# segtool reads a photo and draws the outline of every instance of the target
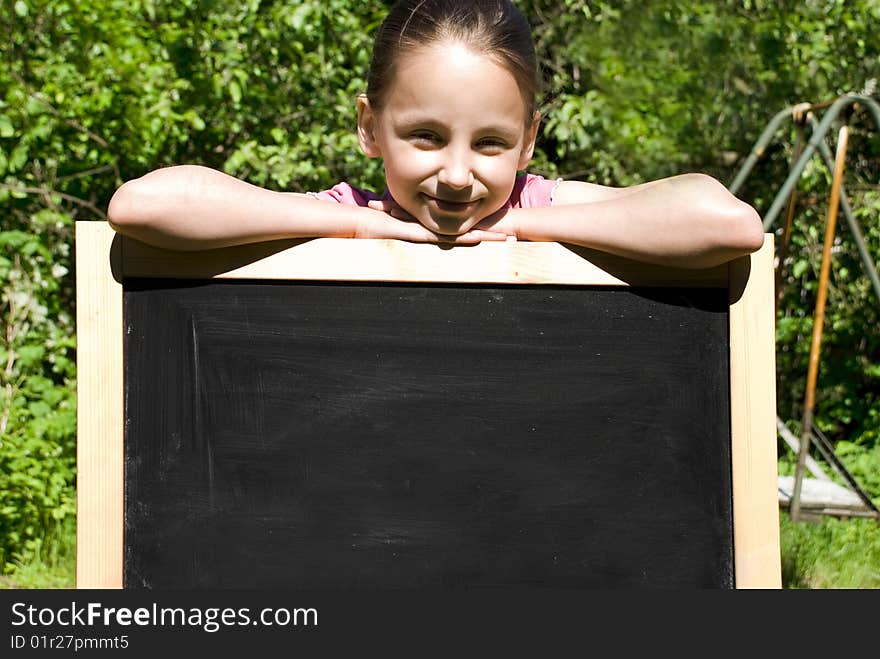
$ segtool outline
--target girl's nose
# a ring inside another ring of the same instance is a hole
[[[442,168],[439,173],[438,178],[440,183],[450,188],[457,189],[463,189],[472,186],[474,182],[473,172],[469,162],[466,158],[456,157],[450,159],[444,163]]]

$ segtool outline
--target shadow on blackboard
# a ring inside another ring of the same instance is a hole
[[[578,246],[564,244],[565,248],[621,281],[640,289],[636,293],[650,299],[659,300],[658,294],[652,293],[649,287],[658,286],[673,286],[678,282],[694,278],[694,270],[662,266],[623,258],[609,253]],[[729,276],[718,278],[729,282],[729,301],[734,304],[741,298],[748,280],[751,266],[749,257],[743,257],[730,262],[704,271],[714,273],[729,268]],[[661,298],[666,303],[676,304],[665,292]],[[694,306],[690,298],[680,300],[684,306]],[[715,303],[702,310],[717,311]]]
[[[295,246],[311,241],[311,237],[310,238],[284,239],[252,243],[209,250],[217,258],[208,260],[200,259],[200,277],[208,278],[254,263]],[[113,239],[110,252],[111,268],[114,279],[121,283],[124,278],[122,253],[126,239],[117,234]],[[184,261],[194,252],[161,250],[156,251],[165,251]],[[210,263],[216,264],[212,270]]]

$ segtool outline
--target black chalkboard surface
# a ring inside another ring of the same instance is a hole
[[[723,289],[566,286],[246,281],[127,278],[124,282],[125,422],[124,587],[133,588],[461,589],[500,586],[572,588],[623,587],[734,588],[727,291]]]

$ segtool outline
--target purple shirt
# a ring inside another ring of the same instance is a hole
[[[556,187],[562,179],[551,180],[538,175],[522,174],[517,177],[510,197],[503,207],[508,208],[530,208],[551,206],[553,201],[553,193]],[[322,200],[340,203],[348,205],[365,206],[371,201],[391,198],[387,190],[381,195],[369,190],[359,189],[346,182],[341,182],[328,190],[310,193],[314,197]]]

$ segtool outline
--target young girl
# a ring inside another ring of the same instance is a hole
[[[160,169],[120,186],[110,202],[108,217],[115,230],[155,245],[175,249],[201,249],[292,237],[392,238],[411,241],[462,244],[511,239],[566,242],[641,260],[680,267],[709,267],[758,249],[763,243],[763,224],[753,208],[734,197],[717,180],[701,174],[686,174],[626,188],[614,188],[576,181],[553,181],[523,172],[531,159],[541,119],[536,107],[537,67],[530,29],[524,17],[508,0],[400,0],[378,30],[365,94],[357,99],[357,135],[364,155],[383,159],[387,189],[380,195],[342,182],[328,191],[305,194],[270,191],[202,166],[180,166]]]

